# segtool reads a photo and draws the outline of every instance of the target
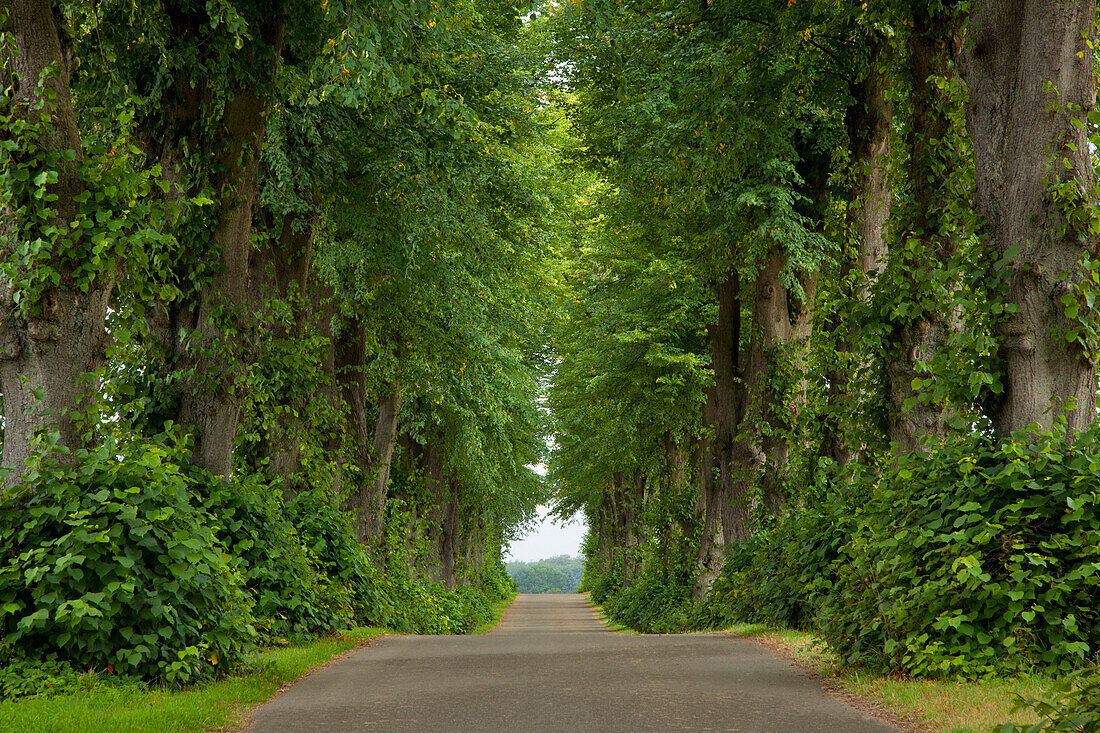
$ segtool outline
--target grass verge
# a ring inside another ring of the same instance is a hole
[[[973,681],[925,680],[886,677],[843,669],[834,654],[810,633],[788,630],[771,630],[759,625],[738,625],[726,631],[732,635],[755,638],[798,664],[812,674],[823,679],[830,688],[854,697],[850,702],[878,713],[885,711],[903,729],[941,733],[987,733],[1008,721],[1031,723],[1028,711],[1013,714],[1016,695],[1037,696],[1052,685],[1052,678],[1040,676]]]
[[[167,688],[145,689],[138,685],[119,685],[103,682],[84,691],[53,697],[34,697],[0,702],[0,730],[20,733],[99,733],[103,731],[165,733],[196,732],[239,725],[244,710],[271,697],[280,687],[330,659],[383,633],[385,629],[362,627],[297,646],[267,650],[260,653],[257,671],[177,691]]]

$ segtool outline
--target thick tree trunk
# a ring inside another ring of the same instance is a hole
[[[724,557],[724,535],[722,531],[722,514],[717,481],[711,441],[703,437],[700,441],[696,455],[697,464],[696,481],[696,515],[699,528],[699,542],[694,563],[692,597],[694,604],[704,601],[714,581],[720,572]],[[708,393],[706,413],[713,412],[713,387]]]
[[[457,584],[456,567],[459,550],[461,524],[459,511],[458,492],[452,480],[448,479],[444,482],[444,500],[442,508],[442,570],[443,582],[446,589],[453,590]]]
[[[789,310],[787,290],[780,277],[786,258],[777,251],[772,251],[768,256],[756,279],[754,297],[754,326],[745,367],[740,378],[747,388],[749,405],[742,420],[749,422],[741,432],[746,435],[755,434],[752,445],[745,445],[740,456],[745,471],[751,478],[745,490],[751,489],[752,481],[758,474],[764,505],[773,514],[778,514],[787,501],[782,481],[782,473],[789,457],[789,447],[785,435],[789,428],[783,412],[783,395],[775,393],[770,385],[780,359],[794,359],[794,328]]]
[[[218,265],[199,293],[155,310],[150,323],[154,338],[163,347],[162,370],[166,378],[173,372],[186,376],[178,382],[177,402],[164,417],[180,423],[194,437],[193,463],[215,475],[226,475],[231,469],[233,449],[245,387],[243,378],[254,355],[253,325],[247,311],[248,270],[254,205],[257,196],[260,154],[271,104],[268,95],[278,71],[282,51],[285,9],[279,5],[249,21],[253,35],[240,54],[242,64],[252,65],[251,86],[229,89],[222,105],[209,79],[197,68],[210,59],[195,58],[196,67],[181,74],[175,82],[176,99],[168,114],[148,120],[144,130],[150,148],[158,150],[159,160],[172,187],[169,196],[180,198],[190,193],[179,188],[180,172],[202,180],[208,171],[194,169],[191,156],[197,151],[208,156],[215,174],[210,182],[215,193],[209,242]],[[201,36],[210,19],[205,11],[172,5],[168,10],[173,35],[195,42],[201,52]],[[199,249],[205,242],[190,244]],[[179,275],[189,279],[191,271]]]
[[[332,286],[316,280],[311,280],[309,289],[313,315],[312,326],[318,336],[324,340],[321,353],[322,384],[317,396],[332,408],[331,413],[339,414],[340,396],[340,380],[336,370],[335,355],[336,351],[332,325],[334,314],[334,294]],[[342,495],[345,487],[343,481],[344,472],[340,468],[344,458],[342,449],[344,444],[342,420],[333,425],[324,425],[325,433],[320,445],[325,459],[333,467],[330,489],[334,497]]]
[[[244,312],[254,203],[257,194],[260,153],[266,125],[267,101],[251,90],[239,90],[226,106],[223,121],[228,139],[217,160],[223,166],[222,183],[223,197],[218,203],[218,215],[212,238],[218,252],[220,267],[203,291],[197,313],[197,328],[189,343],[195,375],[181,392],[180,422],[193,431],[195,439],[193,463],[217,476],[227,475],[231,469],[232,455],[243,395],[243,379],[249,355],[241,353],[234,337],[226,331],[242,327],[249,316]]]
[[[35,433],[56,428],[59,446],[73,450],[84,447],[83,432],[96,430],[94,424],[81,427],[82,413],[97,390],[93,380],[84,377],[96,371],[104,361],[106,308],[113,286],[114,272],[99,273],[86,292],[74,283],[71,253],[60,251],[52,262],[60,279],[35,302],[16,303],[16,286],[5,278],[0,283],[0,388],[3,392],[4,430],[2,465],[10,470],[4,485],[20,483],[27,460],[42,450],[35,445]],[[11,112],[36,124],[39,104],[49,117],[40,145],[54,152],[73,151],[76,159],[58,166],[56,182],[46,184],[47,193],[58,197],[49,204],[52,214],[48,221],[24,221],[16,211],[3,211],[3,228],[8,247],[17,248],[23,226],[52,226],[65,233],[81,216],[81,207],[73,198],[84,191],[76,169],[82,154],[81,142],[72,106],[69,83],[73,66],[72,49],[61,14],[48,0],[2,0],[0,10],[6,14],[15,56],[8,60],[15,77],[4,82],[15,84]],[[37,83],[47,67],[56,70],[45,83],[48,98],[43,100]],[[58,461],[70,462],[73,455],[57,454]],[[32,201],[27,204],[34,210],[43,204]],[[3,256],[10,259],[15,251],[5,250]]]
[[[949,200],[946,182],[952,171],[966,164],[961,151],[952,148],[950,114],[953,103],[932,77],[949,79],[957,75],[952,61],[957,23],[951,16],[933,18],[924,12],[914,16],[908,43],[909,60],[913,75],[910,117],[906,141],[909,153],[908,176],[910,200],[904,215],[909,244],[890,256],[898,258],[900,267],[907,273],[947,268],[956,245],[949,231],[946,207]],[[940,298],[919,291],[916,297],[935,304],[923,309],[918,316],[896,328],[894,349],[887,356],[888,437],[902,455],[917,450],[923,438],[948,435],[949,430],[947,409],[942,405],[919,401],[920,391],[913,389],[913,380],[922,375],[918,362],[927,362],[943,349],[954,326],[950,316],[950,304]],[[916,281],[935,282],[936,278],[922,277]]]
[[[739,349],[741,326],[740,278],[734,269],[728,278],[718,284],[718,319],[711,343],[712,365],[715,373],[714,458],[718,471],[718,483],[714,499],[718,503],[721,515],[721,530],[725,547],[747,539],[751,533],[751,481],[746,481],[747,472],[755,470],[755,466],[745,451],[755,452],[739,433],[745,410],[745,388],[741,378]]]
[[[258,312],[268,313],[264,302],[273,297],[289,301],[292,309],[291,321],[272,324],[272,341],[299,339],[314,326],[317,319],[312,310],[313,303],[308,297],[315,217],[288,213],[283,218],[279,236],[268,241],[268,246],[253,253],[250,263],[251,302]],[[309,403],[319,395],[304,391],[293,395],[277,395],[273,407],[265,417],[267,427],[252,457],[255,466],[270,476],[283,479],[283,492],[289,495],[302,488],[298,477],[304,456],[302,448],[307,442],[312,427],[307,418]]]
[[[1070,430],[1080,430],[1095,420],[1096,369],[1086,350],[1065,340],[1063,335],[1073,324],[1063,303],[1081,277],[1080,261],[1085,252],[1096,252],[1097,237],[1074,227],[1067,219],[1066,209],[1072,207],[1079,216],[1093,193],[1094,173],[1089,143],[1084,120],[1096,103],[1092,45],[1095,40],[1096,2],[1092,0],[974,0],[964,69],[970,96],[967,112],[968,131],[973,143],[976,168],[976,209],[984,219],[986,242],[993,259],[1008,258],[1009,269],[1004,300],[1017,311],[997,325],[1005,394],[991,415],[995,429],[1003,436],[1034,423],[1049,427],[1059,413],[1065,415]],[[1062,193],[1055,197],[1053,189],[1060,184]],[[1082,309],[1080,316],[1096,318]]]
[[[384,531],[383,517],[394,447],[396,443],[398,419],[400,411],[402,396],[400,383],[395,380],[390,391],[379,402],[371,455],[373,473],[369,484],[364,486],[365,490],[369,485],[369,494],[361,501],[363,515],[361,519],[364,533],[363,541],[376,542],[382,537]]]
[[[453,581],[453,541],[447,534],[447,524],[449,519],[444,511],[448,501],[442,454],[433,439],[429,439],[421,451],[426,493],[431,507],[426,518],[430,528],[429,535],[433,542],[438,561],[436,568],[438,580],[445,584],[449,573]]]
[[[365,333],[362,324],[355,322],[345,325],[336,340],[335,351],[335,370],[346,412],[350,467],[354,469],[350,474],[350,479],[353,483],[347,502],[347,507],[353,514],[357,539],[365,544],[372,538],[370,521],[374,507],[371,500],[374,484],[371,469],[370,447],[365,389]]]
[[[741,420],[743,392],[738,380],[738,368],[740,332],[740,280],[734,269],[717,287],[718,319],[708,330],[715,385],[708,391],[704,419],[713,431],[713,438],[701,452],[698,479],[698,502],[702,528],[695,563],[693,599],[699,602],[706,596],[724,561],[724,547],[729,543],[746,539],[749,534],[749,495],[745,492],[740,465],[734,466],[735,454],[734,437]]]
[[[858,281],[842,286],[846,298],[868,300],[878,276],[884,268],[887,259],[886,228],[891,212],[892,200],[888,171],[892,134],[892,106],[888,99],[889,77],[877,62],[862,80],[849,88],[854,103],[847,109],[845,124],[848,136],[853,174],[846,219],[856,247],[851,254],[846,254],[840,277],[841,283],[849,283],[858,271]],[[850,425],[870,396],[859,392],[853,369],[871,370],[876,357],[866,354],[853,354],[858,340],[850,324],[833,317],[825,330],[835,334],[834,362],[827,371],[829,409],[825,421],[821,453],[840,466],[847,465],[864,446],[851,434]],[[871,56],[879,62],[887,46],[879,42]]]

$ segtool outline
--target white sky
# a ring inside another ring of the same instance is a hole
[[[581,556],[580,545],[587,530],[582,518],[578,517],[566,523],[551,520],[548,516],[549,507],[543,506],[539,508],[539,519],[527,536],[514,542],[504,555],[505,561],[512,560],[529,562],[565,554],[573,556]]]

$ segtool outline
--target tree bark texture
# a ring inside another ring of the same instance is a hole
[[[995,430],[1003,436],[1034,423],[1050,427],[1058,413],[1065,414],[1070,431],[1082,429],[1095,420],[1096,370],[1085,349],[1067,342],[1061,334],[1071,325],[1062,302],[1080,276],[1080,258],[1087,252],[1096,253],[1097,237],[1080,232],[1068,224],[1065,209],[1051,194],[1053,186],[1068,184],[1084,207],[1094,186],[1094,173],[1086,131],[1073,123],[1074,117],[1082,121],[1095,106],[1096,94],[1091,43],[1095,41],[1096,0],[974,0],[965,59],[965,78],[970,92],[966,124],[973,143],[976,168],[976,209],[984,220],[984,235],[993,260],[1010,256],[1004,300],[1017,310],[997,326],[1004,393],[991,415]],[[1076,406],[1061,410],[1069,400]]]
[[[335,370],[340,389],[340,395],[345,405],[350,459],[353,485],[347,501],[347,507],[353,515],[357,538],[366,544],[372,538],[370,521],[374,507],[372,501],[373,483],[365,386],[365,333],[361,322],[347,323],[335,341]]]
[[[841,279],[843,296],[852,300],[869,301],[878,276],[884,268],[887,260],[886,228],[892,209],[892,193],[888,174],[892,135],[893,109],[888,97],[889,79],[881,64],[887,45],[879,42],[874,50],[872,67],[864,78],[849,87],[853,102],[847,109],[845,122],[850,150],[853,180],[848,199],[847,220],[855,246],[854,253],[842,253]],[[859,381],[853,371],[857,369],[865,372],[873,368],[876,357],[866,354],[853,354],[858,341],[850,326],[834,316],[826,328],[835,334],[834,362],[827,370],[829,412],[825,419],[821,454],[831,459],[839,466],[847,465],[863,448],[862,442],[851,433],[852,415],[870,401],[870,395],[858,388]],[[859,273],[857,281],[853,282],[854,273]]]
[[[750,517],[752,496],[751,492],[752,482],[744,480],[755,467],[746,450],[755,457],[755,451],[743,436],[742,421],[745,414],[745,391],[740,368],[741,303],[740,297],[741,285],[738,273],[734,270],[727,278],[718,284],[718,319],[711,343],[712,365],[715,373],[714,458],[717,466],[718,482],[715,498],[721,514],[721,530],[725,546],[747,539],[751,533]]]
[[[703,419],[713,432],[712,437],[700,452],[699,461],[697,511],[701,521],[701,532],[695,562],[693,600],[700,601],[706,596],[724,561],[724,549],[727,544],[747,538],[749,533],[749,497],[745,491],[742,466],[734,466],[734,439],[741,420],[743,395],[738,372],[740,333],[740,281],[735,269],[717,286],[718,320],[708,330],[715,385],[708,390]]]
[[[910,103],[911,111],[907,130],[909,202],[903,213],[906,239],[891,256],[907,274],[947,268],[957,245],[949,229],[945,208],[950,196],[946,182],[952,171],[967,164],[961,151],[951,148],[951,98],[933,81],[933,77],[951,79],[957,76],[953,60],[958,20],[951,16],[932,17],[927,13],[916,13],[908,42],[908,57],[913,76]],[[888,437],[901,455],[917,450],[925,437],[946,436],[950,431],[946,406],[919,401],[920,392],[913,387],[913,381],[923,374],[918,363],[929,361],[944,349],[952,330],[959,328],[950,315],[950,304],[918,292],[916,297],[935,303],[907,323],[898,324],[893,335],[893,347],[887,355]],[[934,277],[919,277],[916,281],[934,281]]]
[[[748,423],[740,432],[743,437],[739,441],[738,462],[742,464],[746,479],[742,493],[747,493],[758,478],[765,507],[773,514],[779,514],[787,500],[781,477],[790,452],[785,434],[789,429],[782,402],[785,396],[774,389],[774,378],[782,361],[794,358],[795,330],[789,307],[789,294],[780,277],[786,258],[775,249],[767,257],[756,279],[754,291],[753,327],[746,362],[741,378],[746,387],[747,404],[742,422]]]
[[[174,417],[194,438],[192,462],[218,476],[229,474],[244,391],[243,377],[254,355],[251,320],[247,305],[253,211],[258,191],[260,154],[271,105],[270,92],[277,76],[283,44],[284,14],[281,5],[255,20],[255,35],[241,53],[242,63],[254,67],[248,85],[231,88],[216,120],[207,118],[218,107],[209,80],[195,72],[183,73],[175,85],[176,101],[166,119],[152,120],[155,129],[145,130],[169,179],[194,166],[186,151],[199,151],[202,162],[216,172],[213,178],[214,198],[210,244],[218,265],[200,292],[162,307],[154,315],[152,324],[165,350],[165,372],[176,371],[188,376],[179,383]],[[199,50],[209,17],[204,12],[173,6],[167,10],[176,36],[193,40]],[[185,195],[174,182],[171,196]]]
[[[312,215],[286,214],[283,219],[278,237],[269,238],[267,246],[253,253],[249,267],[252,304],[257,311],[268,312],[264,302],[273,297],[289,301],[292,307],[291,322],[273,324],[272,340],[299,339],[309,330],[315,330],[317,318],[308,295],[311,284],[309,280],[315,219]],[[313,426],[308,422],[309,403],[318,397],[319,387],[310,391],[284,396],[276,404],[272,414],[266,416],[267,429],[256,449],[253,459],[255,464],[271,476],[282,478],[284,493],[292,494],[302,487],[298,478],[304,457],[302,449]]]
[[[57,252],[53,262],[61,280],[26,309],[15,301],[16,285],[9,281],[0,282],[0,388],[3,392],[4,430],[2,466],[12,469],[5,480],[6,486],[20,482],[26,462],[35,452],[35,433],[52,428],[58,431],[58,445],[74,450],[84,446],[80,414],[96,390],[94,382],[86,377],[103,365],[105,350],[105,318],[115,273],[99,273],[86,293],[75,285],[69,253]],[[48,115],[44,138],[38,141],[46,150],[75,152],[76,160],[58,166],[56,182],[46,184],[47,192],[58,197],[50,205],[53,213],[47,223],[65,233],[82,215],[80,206],[73,198],[83,191],[77,168],[83,150],[72,105],[69,82],[73,66],[72,45],[65,31],[61,10],[47,0],[2,0],[0,10],[6,11],[15,54],[9,61],[15,77],[6,81],[14,84],[13,114],[37,121],[39,104]],[[4,257],[14,256],[21,223],[13,211],[3,211]],[[37,83],[44,71],[52,67],[55,71],[44,84],[52,99],[43,100]],[[71,454],[56,456],[65,463],[73,460]]]
[[[398,420],[401,406],[402,394],[400,382],[395,381],[388,392],[379,402],[371,454],[372,472],[369,483],[363,487],[369,490],[369,494],[362,500],[362,523],[364,535],[363,540],[372,543],[378,542],[384,533],[383,516],[394,449],[396,443]]]

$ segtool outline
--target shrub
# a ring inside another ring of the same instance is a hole
[[[200,485],[205,496],[203,507],[216,534],[232,557],[232,563],[240,572],[253,599],[257,628],[269,638],[291,637],[300,639],[350,626],[352,622],[351,599],[343,585],[332,586],[327,576],[315,568],[299,534],[283,512],[281,494],[252,476],[228,482],[206,476]]]
[[[839,495],[820,506],[795,509],[773,526],[734,546],[704,605],[696,610],[692,625],[699,628],[721,628],[736,623],[764,623],[775,627],[811,628],[815,622],[825,599],[831,591],[835,564],[855,527],[852,500],[846,495]]]
[[[1076,668],[1100,647],[1100,426],[1072,439],[1058,431],[1039,435],[1021,433],[999,444],[980,434],[970,435],[900,461],[897,467],[883,474],[858,530],[842,552],[836,588],[830,593],[822,621],[822,633],[847,661],[919,675],[975,675],[1025,670],[1035,665],[1064,670]]]
[[[187,479],[175,464],[182,451],[161,441],[146,440],[120,444],[109,441],[97,451],[77,451],[75,465],[55,465],[46,460],[27,476],[27,485],[5,493],[0,503],[0,632],[6,640],[8,659],[25,657],[71,663],[78,668],[113,669],[118,673],[181,682],[237,665],[250,650],[255,635],[249,601],[240,579],[189,493]]]
[[[1016,710],[1029,710],[1040,716],[1041,722],[1028,726],[1018,726],[1008,722],[998,729],[998,733],[1034,733],[1047,732],[1100,733],[1100,668],[1093,668],[1080,671],[1056,683],[1047,698],[1026,698],[1018,697]]]
[[[286,506],[286,517],[296,528],[301,542],[310,556],[314,566],[327,577],[330,587],[341,589],[346,592],[355,620],[376,625],[392,611],[392,599],[388,596],[375,568],[355,536],[348,514],[320,491],[307,491],[297,494]]]

